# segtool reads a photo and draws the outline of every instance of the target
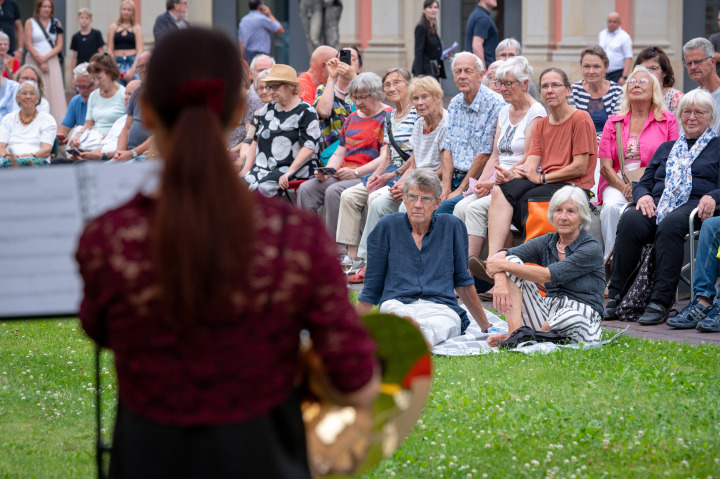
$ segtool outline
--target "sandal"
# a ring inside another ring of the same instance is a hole
[[[366,272],[366,266],[362,268],[356,273],[348,277],[348,283],[353,284],[359,284],[364,282],[364,280]]]
[[[494,279],[489,276],[486,271],[486,266],[484,261],[480,259],[476,256],[471,256],[469,259],[469,270],[472,275],[481,279],[491,284],[494,284]]]

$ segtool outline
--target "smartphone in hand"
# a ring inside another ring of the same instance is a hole
[[[315,170],[318,174],[327,175],[333,175],[337,173],[337,171],[335,168],[327,167],[319,167],[315,168]]]

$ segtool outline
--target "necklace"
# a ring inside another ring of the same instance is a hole
[[[399,116],[397,115],[395,115],[395,117],[396,119],[404,117],[410,107],[411,103],[409,101],[408,104]]]
[[[22,124],[26,126],[30,124],[36,117],[38,113],[38,112],[37,108],[31,118],[27,121],[23,119],[23,116],[22,111],[19,113],[18,118],[21,123]]]
[[[334,88],[336,92],[341,94],[343,95],[347,95],[347,91],[344,91],[337,87],[339,86],[335,85]]]
[[[559,244],[559,240],[556,244],[556,248],[559,253],[564,254],[565,254],[565,249],[561,250]]]

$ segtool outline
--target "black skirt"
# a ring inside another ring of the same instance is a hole
[[[307,456],[304,424],[301,416],[299,395],[295,393],[282,404],[262,417],[238,424],[203,426],[177,426],[154,423],[141,418],[121,406],[118,407],[110,465],[110,478],[220,478],[310,478]]]

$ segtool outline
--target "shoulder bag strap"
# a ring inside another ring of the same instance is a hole
[[[399,155],[403,160],[407,160],[410,156],[409,154],[403,151],[395,141],[392,131],[391,116],[393,112],[388,112],[386,116],[386,129],[388,136],[390,144],[392,147]]]
[[[626,184],[630,183],[630,182],[626,175],[625,171],[625,167],[624,150],[622,144],[622,121],[615,121],[616,141],[616,146],[619,162],[620,168],[620,172],[624,183]]]
[[[50,44],[51,48],[55,48],[55,45],[50,38],[49,35],[46,30],[37,18],[33,17],[33,19],[40,28],[44,35],[48,43]],[[53,19],[51,19],[52,23]]]

